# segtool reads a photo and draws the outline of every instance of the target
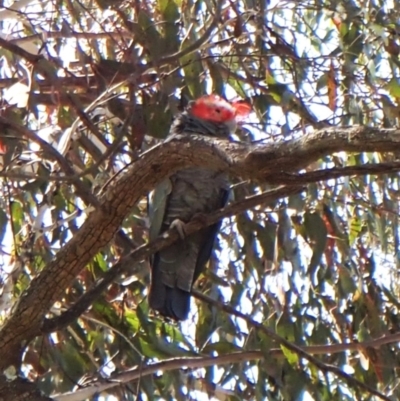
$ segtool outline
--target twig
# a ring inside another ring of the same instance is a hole
[[[166,56],[162,58],[157,62],[158,66],[166,65],[176,61],[185,56],[199,49],[209,38],[213,30],[218,26],[219,20],[221,16],[221,12],[223,1],[218,0],[213,20],[202,36],[197,40],[193,43],[182,50],[173,54]]]
[[[69,401],[87,399],[103,391],[107,390],[136,379],[153,374],[159,371],[168,371],[178,369],[180,370],[184,367],[191,369],[203,368],[209,366],[239,363],[251,360],[264,358],[264,354],[259,351],[246,351],[231,353],[226,355],[206,357],[182,357],[165,360],[161,362],[135,367],[125,372],[113,375],[106,382],[102,383],[97,382],[85,388],[77,390],[73,392],[60,395],[55,395],[51,398],[56,401]]]
[[[272,330],[266,327],[262,324],[254,320],[249,316],[228,305],[213,299],[202,293],[196,290],[192,290],[192,295],[197,298],[227,313],[245,320],[247,324],[261,331],[268,336],[276,341],[282,346],[297,354],[300,357],[305,359],[323,372],[330,372],[344,380],[350,386],[356,386],[386,401],[391,401],[391,399],[375,389],[353,377],[337,367],[323,362],[311,355],[302,348],[290,342],[277,334]]]

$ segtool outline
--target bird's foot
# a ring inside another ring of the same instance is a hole
[[[171,223],[170,228],[175,228],[177,231],[179,235],[182,240],[185,239],[186,235],[185,228],[185,223],[182,221],[178,219],[176,219]]]

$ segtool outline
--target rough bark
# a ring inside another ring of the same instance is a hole
[[[0,401],[52,401],[52,399],[43,395],[37,388],[36,384],[30,382],[24,379],[19,377],[9,381],[4,376],[0,376]]]

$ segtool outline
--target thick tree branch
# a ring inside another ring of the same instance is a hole
[[[268,179],[268,184],[275,184],[298,185],[319,182],[342,177],[368,175],[374,174],[376,175],[396,173],[400,171],[400,162],[395,161],[383,163],[369,163],[364,165],[354,166],[337,167],[328,169],[324,169],[303,173],[297,173],[281,172]],[[83,171],[72,176],[63,176],[52,174],[42,178],[46,181],[55,181],[62,182],[74,181],[94,172],[114,151],[114,142],[95,164],[89,167]],[[29,173],[16,173],[12,171],[0,172],[0,177],[6,177],[12,180],[27,180],[38,179],[37,174]]]
[[[56,300],[60,299],[65,290],[96,253],[108,244],[133,206],[162,179],[179,169],[191,166],[205,166],[220,170],[226,170],[237,176],[264,182],[282,172],[293,172],[302,168],[328,154],[340,151],[369,151],[386,152],[400,150],[400,130],[392,129],[379,129],[366,127],[324,129],[295,140],[267,145],[251,145],[195,136],[173,137],[146,152],[114,183],[105,188],[97,209],[91,213],[78,232],[32,282],[29,287],[21,296],[11,315],[3,325],[0,335],[0,368],[7,367],[20,351],[23,343],[39,334],[44,317]]]
[[[286,185],[295,184],[301,184],[314,183],[327,180],[344,177],[365,175],[372,174],[377,174],[375,175],[396,173],[400,171],[400,162],[394,161],[395,162],[379,163],[370,163],[365,165],[353,166],[338,167],[297,174],[298,173],[291,173],[283,172],[276,175],[273,179],[267,180],[271,183],[288,184]]]
[[[32,383],[25,379],[17,376],[14,380],[7,380],[5,376],[0,375],[0,400],[8,401],[52,401],[52,399],[42,394],[38,389],[36,383]]]

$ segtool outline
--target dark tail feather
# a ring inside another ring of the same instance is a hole
[[[190,306],[190,293],[177,288],[172,288],[164,284],[162,278],[161,274],[157,274],[158,269],[153,267],[149,297],[149,304],[151,308],[158,311],[163,316],[176,320],[185,320],[189,314]]]
[[[190,308],[190,293],[189,293],[178,288],[170,288],[166,287],[166,294],[164,306],[164,315],[172,318],[176,320],[185,320],[188,316]]]

